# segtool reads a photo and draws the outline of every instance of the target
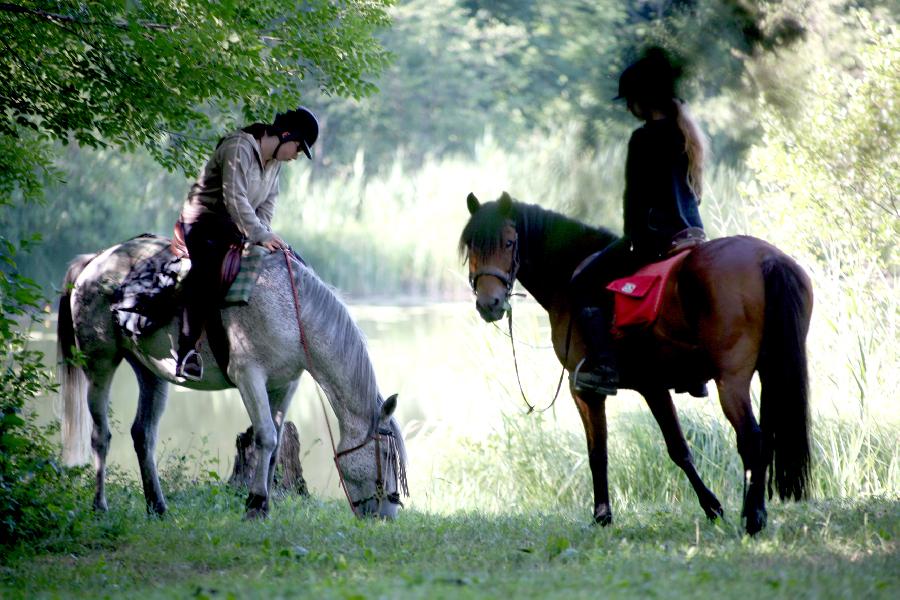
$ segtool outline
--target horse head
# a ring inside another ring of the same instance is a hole
[[[393,519],[402,503],[400,499],[400,493],[408,494],[405,468],[406,455],[403,437],[396,421],[392,416],[397,404],[397,395],[395,394],[383,402],[365,440],[356,445],[338,452],[334,458],[343,480],[348,499],[356,515],[362,517],[375,517]]]
[[[512,198],[504,191],[498,200],[481,204],[474,194],[470,193],[467,198],[467,205],[471,216],[463,231],[459,244],[459,251],[469,263],[469,283],[476,297],[476,308],[483,319],[488,322],[499,320],[509,308],[509,300],[519,267],[519,247]]]

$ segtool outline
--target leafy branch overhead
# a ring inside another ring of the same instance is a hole
[[[0,135],[13,139],[74,141],[87,146],[114,146],[128,151],[142,145],[167,168],[191,171],[225,124],[214,122],[215,109],[240,109],[244,120],[269,119],[275,111],[298,105],[304,95],[316,89],[328,95],[358,98],[376,91],[371,81],[386,67],[389,56],[373,35],[390,22],[386,11],[392,0],[309,0],[303,3],[275,0],[246,2],[202,0],[196,1],[153,0],[137,3],[106,0],[91,2],[61,1],[0,3],[0,111]]]

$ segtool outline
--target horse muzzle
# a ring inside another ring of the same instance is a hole
[[[375,518],[390,521],[395,520],[399,507],[403,505],[399,502],[399,498],[395,499],[385,498],[380,502],[373,497],[364,501],[357,506],[356,511],[357,516],[361,518]]]
[[[476,300],[476,309],[483,320],[489,323],[502,319],[506,311],[507,305],[505,298],[495,297],[483,297],[479,296]]]

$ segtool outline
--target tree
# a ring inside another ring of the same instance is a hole
[[[7,211],[13,203],[40,201],[45,183],[62,175],[52,164],[60,142],[126,153],[143,146],[164,167],[191,172],[222,130],[233,125],[239,112],[244,120],[270,120],[275,111],[297,106],[309,90],[358,98],[375,90],[367,78],[377,76],[389,58],[372,34],[387,23],[388,0],[253,0],[191,0],[93,1],[53,0],[41,2],[0,3],[0,179],[0,210]],[[26,403],[53,388],[40,354],[29,350],[27,328],[44,301],[36,283],[18,272],[16,246],[0,234],[0,531],[1,547],[69,531],[80,518],[72,501],[78,479],[58,466],[47,429],[35,425]],[[7,232],[5,215],[0,211],[0,231]]]
[[[0,81],[0,199],[7,202],[14,190],[26,197],[35,197],[48,172],[53,140],[95,147],[114,146],[126,152],[143,145],[163,166],[191,171],[224,127],[233,125],[234,111],[240,111],[244,120],[269,120],[275,111],[297,106],[305,93],[317,88],[325,93],[359,98],[375,90],[367,78],[378,76],[389,57],[372,34],[388,22],[386,9],[392,0],[267,0],[250,2],[149,0],[140,2],[59,0],[50,2],[0,3],[0,70],[5,74]]]

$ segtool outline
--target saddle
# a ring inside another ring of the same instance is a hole
[[[606,286],[607,290],[614,292],[614,314],[612,328],[613,335],[618,338],[646,329],[656,321],[666,284],[674,271],[690,253],[690,249],[684,249],[664,260],[646,265],[632,275],[615,280]]]
[[[672,239],[663,260],[646,265],[630,276],[614,280],[606,286],[607,290],[614,292],[614,313],[612,331],[614,337],[621,338],[631,333],[643,330],[652,325],[658,317],[663,294],[674,270],[684,261],[692,249],[706,241],[706,235],[702,228],[690,227],[677,233]]]
[[[145,233],[123,243],[129,246],[129,255],[144,257],[137,260],[113,292],[111,307],[116,322],[128,336],[135,338],[151,333],[169,321],[181,308],[180,297],[182,283],[190,268],[190,262],[186,252],[178,252],[177,242],[152,234]],[[221,273],[223,296],[222,306],[244,305],[248,303],[262,267],[262,259],[266,252],[261,246],[234,246],[224,258]]]

